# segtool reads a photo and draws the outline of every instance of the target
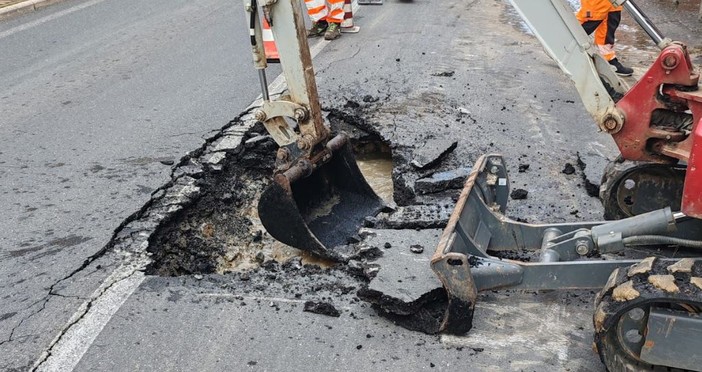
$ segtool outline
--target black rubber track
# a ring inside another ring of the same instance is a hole
[[[617,326],[620,318],[630,310],[636,307],[646,309],[653,303],[680,303],[702,308],[702,289],[691,282],[692,278],[702,278],[702,260],[697,258],[689,272],[677,272],[671,273],[668,268],[672,263],[654,259],[653,264],[649,270],[629,276],[629,268],[623,268],[613,271],[607,284],[597,296],[595,303],[595,314],[593,319],[595,328],[595,344],[601,360],[610,372],[659,371],[682,371],[677,369],[647,364],[631,356],[622,346],[617,337]],[[651,275],[674,275],[674,285],[680,290],[677,292],[669,292],[658,288],[649,282]],[[627,285],[631,280],[632,288],[639,293],[629,300],[616,299],[614,294],[617,288],[623,285]]]

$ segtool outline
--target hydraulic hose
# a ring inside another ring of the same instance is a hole
[[[702,248],[702,241],[687,239],[658,235],[640,235],[638,236],[633,236],[622,239],[622,243],[626,246],[636,246],[659,245],[676,245],[689,248]]]
[[[254,55],[254,60],[256,67],[258,70],[259,82],[261,87],[262,97],[264,101],[270,101],[267,79],[265,72],[266,65],[264,60],[260,64],[256,63],[257,59],[256,57],[257,53],[263,46],[258,44],[256,38],[256,26],[258,14],[258,6],[256,0],[251,0],[251,6],[249,22],[250,41]],[[263,52],[263,56],[265,57],[265,52]]]
[[[255,36],[255,30],[256,18],[258,15],[257,1],[256,0],[252,0],[251,5],[251,9],[249,21],[250,38],[250,42],[252,47],[256,47],[257,46],[257,42]]]

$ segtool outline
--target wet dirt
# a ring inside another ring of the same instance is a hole
[[[241,144],[228,151],[218,167],[206,167],[197,174],[197,186],[201,189],[198,197],[185,207],[168,218],[150,238],[149,248],[153,261],[146,270],[148,274],[170,276],[252,270],[269,260],[285,263],[298,258],[301,264],[313,264],[324,268],[333,267],[334,263],[278,242],[266,233],[258,218],[257,201],[261,193],[270,183],[277,146],[272,139],[261,135],[266,129],[259,123],[244,133]],[[354,151],[360,159],[359,163],[372,187],[388,203],[392,203],[393,185],[391,176],[392,168],[392,156],[389,144],[374,131],[368,131],[369,126],[361,118],[339,110],[330,110],[328,117],[334,129],[343,130],[350,135]],[[194,166],[187,163],[178,165],[184,168]]]
[[[625,301],[629,301],[639,297],[640,293],[634,289],[632,281],[628,281],[623,284],[615,288],[612,293],[612,297],[615,301],[619,301],[621,302]]]
[[[201,187],[200,197],[176,213],[153,234],[150,240],[149,252],[153,254],[153,261],[147,269],[147,274],[172,276],[189,274],[221,272],[242,266],[247,268],[256,261],[255,256],[260,250],[262,235],[260,227],[253,222],[256,218],[255,199],[268,184],[273,170],[274,156],[277,146],[271,138],[251,146],[241,146],[238,154],[231,154],[231,160],[223,165],[221,170],[206,169],[196,183]],[[265,131],[262,124],[258,124],[247,133],[246,138],[252,138]]]
[[[671,293],[676,293],[680,291],[678,286],[675,283],[675,277],[672,275],[651,275],[648,279],[649,283],[653,284],[657,288],[665,291]]]

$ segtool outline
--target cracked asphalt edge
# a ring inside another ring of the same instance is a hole
[[[51,296],[54,287],[90,266],[96,260],[109,252],[113,252],[121,256],[122,264],[108,276],[84,303],[77,310],[33,365],[32,371],[72,370],[113,315],[145,278],[144,270],[151,261],[151,253],[147,252],[151,235],[163,223],[169,221],[170,217],[200,197],[200,189],[197,185],[197,176],[207,168],[216,171],[229,152],[236,152],[244,143],[245,133],[257,123],[252,111],[261,106],[262,102],[259,98],[242,113],[219,130],[217,134],[210,138],[199,148],[185,155],[173,168],[170,181],[152,193],[151,198],[141,209],[130,216],[117,228],[109,242],[95,254],[86,259],[80,267],[53,285],[49,292]],[[285,88],[283,84],[272,84],[272,97],[279,96]],[[223,144],[233,144],[233,148]]]
[[[169,220],[173,215],[198,198],[200,190],[196,185],[196,175],[203,172],[206,167],[216,169],[229,152],[236,152],[243,144],[245,133],[256,124],[253,112],[264,104],[260,95],[250,106],[224,126],[213,136],[207,139],[201,147],[186,154],[172,169],[170,180],[151,194],[151,199],[116,228],[109,242],[100,250],[88,258],[75,270],[52,285],[40,310],[21,320],[13,332],[27,319],[41,312],[53,294],[54,287],[90,266],[96,260],[111,251],[123,255],[123,263],[106,278],[87,300],[83,303],[33,364],[31,371],[72,370],[110,319],[144,279],[143,271],[151,261],[150,254],[147,250],[151,236],[161,224]],[[282,73],[269,85],[270,99],[275,101],[287,88]],[[322,40],[309,47],[313,59],[330,42]],[[3,343],[12,341],[12,335]],[[227,142],[235,147],[226,147]]]
[[[76,269],[50,287],[41,309],[21,321],[15,328],[19,327],[25,320],[41,312],[53,294],[55,287],[88,267],[95,261],[109,252],[121,254],[123,263],[107,277],[85,302],[81,305],[32,366],[31,371],[41,371],[72,370],[110,319],[145,278],[143,271],[150,262],[151,253],[147,252],[150,237],[162,223],[169,221],[170,217],[200,197],[200,189],[196,184],[198,175],[208,168],[217,171],[229,152],[237,153],[244,145],[245,133],[256,124],[253,112],[263,105],[260,95],[251,105],[204,142],[201,147],[186,154],[172,169],[170,180],[151,194],[151,199],[116,228],[109,242],[97,252],[89,257]],[[282,73],[269,86],[271,100],[278,99],[287,88]],[[310,47],[313,58],[330,42],[321,41]]]

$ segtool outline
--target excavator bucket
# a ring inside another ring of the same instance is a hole
[[[274,182],[264,191],[259,201],[258,211],[261,222],[269,234],[279,241],[291,246],[334,261],[346,261],[352,253],[347,243],[356,235],[365,218],[377,214],[383,206],[383,202],[365,180],[358,167],[347,140],[334,152],[330,160],[324,164],[317,167],[309,176],[299,178],[286,176],[294,172],[280,173],[274,178]]]
[[[262,194],[258,206],[259,217],[267,232],[280,242],[325,258],[337,261],[346,261],[353,254],[348,247],[349,239],[356,235],[365,217],[375,215],[384,205],[365,180],[356,163],[347,138],[343,133],[331,138],[330,128],[325,125],[320,106],[302,9],[299,0],[266,1],[262,6],[264,17],[270,26],[278,52],[287,89],[285,94],[271,101],[265,74],[266,68],[263,37],[256,2],[244,2],[249,15],[249,24],[254,63],[259,72],[263,103],[254,114],[279,146],[274,181]]]

